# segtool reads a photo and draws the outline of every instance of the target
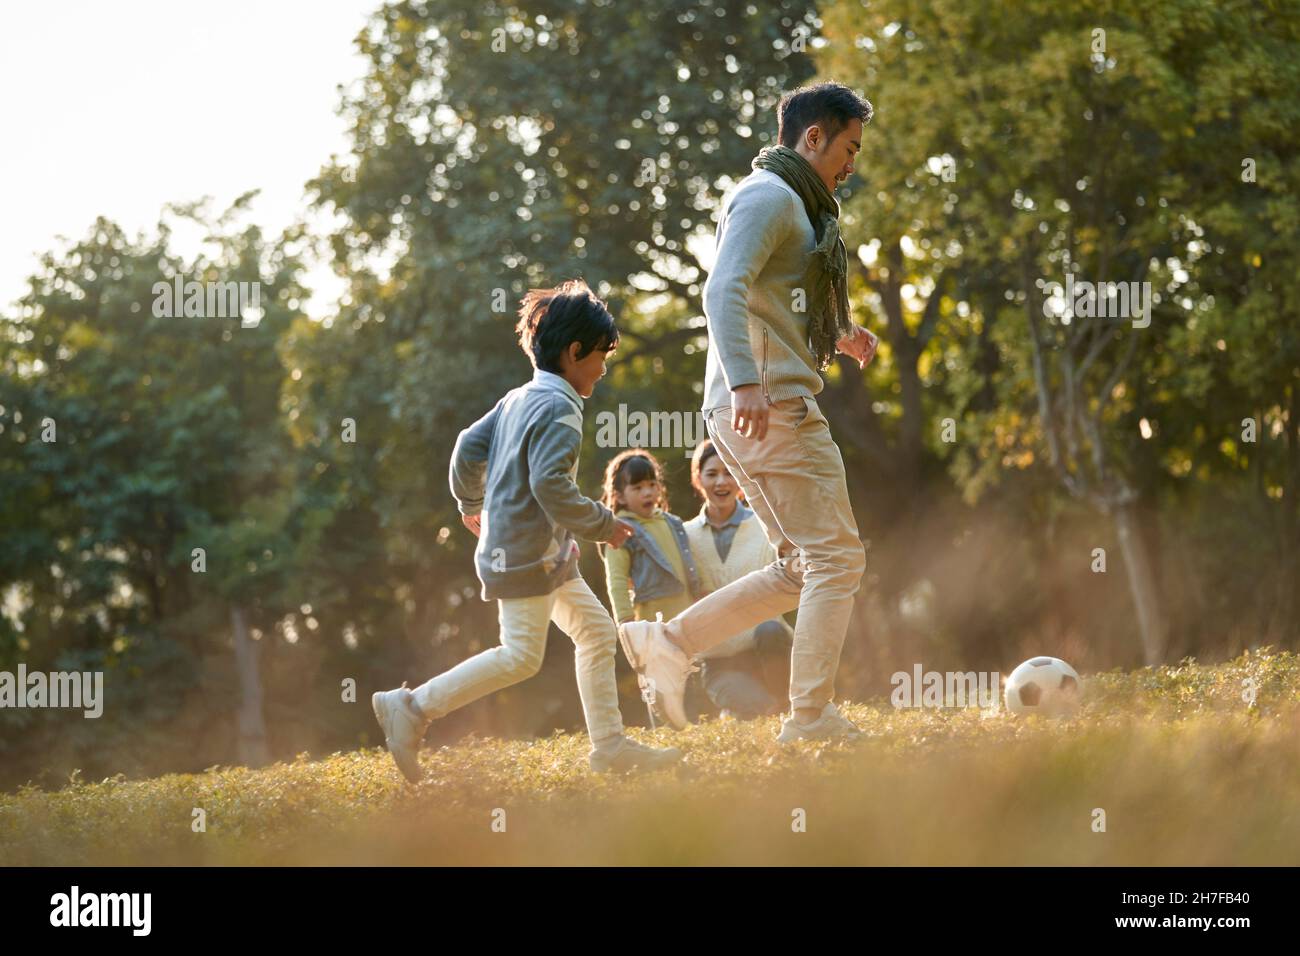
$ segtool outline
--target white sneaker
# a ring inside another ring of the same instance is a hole
[[[852,741],[861,739],[866,735],[850,721],[839,713],[833,702],[828,702],[817,719],[810,724],[799,722],[793,714],[783,718],[781,729],[777,737],[779,743],[790,743],[800,740],[835,739]]]
[[[399,769],[410,782],[418,783],[422,776],[418,758],[419,747],[431,720],[422,713],[415,703],[412,693],[404,682],[401,688],[385,692],[377,692],[372,695],[372,707],[385,736],[385,743]]]
[[[618,772],[623,773],[641,770],[652,770],[675,764],[681,760],[682,754],[678,748],[656,748],[645,745],[621,735],[614,745],[600,748],[593,748],[589,756],[590,765],[593,771],[600,773]]]
[[[689,723],[685,709],[684,698],[686,679],[696,668],[685,653],[668,639],[665,632],[661,613],[656,620],[627,622],[618,628],[620,642],[631,666],[648,681],[653,704],[658,706],[669,724],[678,729],[684,729]]]

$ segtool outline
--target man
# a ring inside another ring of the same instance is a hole
[[[842,457],[815,399],[824,384],[819,373],[841,351],[865,366],[875,356],[877,337],[851,322],[847,294],[847,250],[839,234],[835,188],[850,175],[873,106],[842,84],[825,83],[787,93],[778,105],[778,146],[762,149],[753,162],[754,172],[740,183],[725,206],[718,225],[716,260],[703,292],[709,340],[703,409],[709,433],[724,463],[739,482],[777,552],[778,560],[711,594],[670,621],[630,622],[620,627],[620,639],[631,664],[647,679],[668,721],[681,728],[686,722],[682,694],[692,657],[727,638],[797,607],[799,611],[791,655],[790,715],[784,719],[778,741],[861,736],[833,705],[833,683],[855,595],[865,568],[865,555],[849,500]]]

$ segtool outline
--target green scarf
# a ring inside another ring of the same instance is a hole
[[[809,162],[796,151],[781,145],[762,148],[752,162],[752,168],[768,170],[780,176],[802,200],[816,237],[805,279],[809,312],[808,336],[810,348],[820,369],[828,368],[835,355],[837,343],[852,327],[847,291],[848,256],[838,225],[839,204]]]

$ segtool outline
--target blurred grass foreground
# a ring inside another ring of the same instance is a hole
[[[0,865],[233,864],[477,864],[1162,865],[1288,865],[1300,858],[1300,657],[1264,649],[1212,667],[1187,659],[1179,665],[1085,676],[1085,704],[1073,718],[1056,721],[968,709],[895,710],[885,699],[846,706],[846,712],[872,736],[860,745],[801,743],[785,750],[773,742],[777,719],[707,721],[682,732],[633,730],[639,737],[681,746],[688,756],[679,770],[638,777],[599,777],[586,770],[586,736],[565,733],[531,741],[470,738],[423,753],[426,781],[415,789],[404,784],[384,748],[373,748],[251,769],[215,767],[201,774],[172,774],[144,780],[73,781],[55,792],[29,786],[0,797]]]

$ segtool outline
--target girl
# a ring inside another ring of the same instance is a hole
[[[602,548],[610,601],[618,625],[632,620],[652,620],[660,613],[668,621],[691,605],[703,592],[683,521],[668,511],[668,500],[661,463],[647,450],[636,448],[622,452],[609,462],[605,473],[602,504],[636,528],[633,535],[621,549]]]
[[[710,439],[697,445],[691,463],[691,485],[704,503],[699,514],[684,524],[692,551],[697,556],[704,593],[709,593],[776,560],[777,555],[753,511],[743,503],[744,494],[719,457]],[[723,713],[746,719],[782,711],[792,643],[792,631],[780,618],[764,622],[717,645],[702,654],[704,688],[709,698]]]

